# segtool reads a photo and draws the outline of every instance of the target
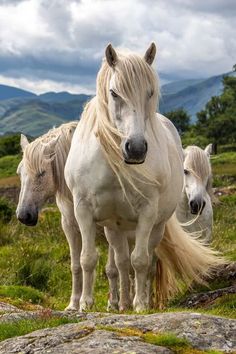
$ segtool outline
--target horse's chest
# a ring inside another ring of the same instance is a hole
[[[122,229],[129,229],[134,228],[134,224],[137,222],[140,211],[146,201],[142,196],[130,188],[128,184],[124,183],[125,194],[117,178],[111,169],[106,164],[102,164],[101,161],[97,164],[95,161],[92,165],[92,169],[88,167],[90,169],[89,173],[86,172],[87,168],[85,166],[84,173],[80,175],[79,181],[80,189],[80,196],[87,201],[92,209],[96,221],[101,223],[102,226],[110,226],[114,225]]]

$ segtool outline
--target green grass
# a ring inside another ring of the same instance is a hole
[[[144,334],[143,335],[143,339],[147,342],[151,344],[168,347],[168,348],[179,347],[189,347],[190,345],[190,343],[185,339],[176,337],[174,334],[170,333],[152,334],[154,333],[149,332]]]
[[[57,327],[57,326],[69,323],[79,322],[78,321],[65,318],[64,317],[60,318],[51,318],[47,316],[45,316],[42,312],[42,317],[37,319],[35,319],[15,321],[7,323],[0,323],[0,341],[2,341],[8,338],[18,336],[24,335],[33,331],[45,328]]]
[[[217,205],[214,209],[214,220],[213,241],[213,246],[223,253],[231,260],[236,261],[236,194],[225,196],[220,197],[221,204]]]
[[[18,155],[15,155],[11,156],[4,156],[0,158],[0,178],[5,178],[7,177],[16,175],[16,171],[19,163],[21,161],[21,157]]]
[[[68,304],[70,296],[71,286],[70,260],[69,251],[66,239],[61,229],[60,222],[60,214],[55,208],[52,210],[47,210],[41,214],[38,225],[33,228],[22,225],[13,218],[9,224],[0,225],[0,285],[4,286],[4,291],[7,292],[7,287],[12,295],[5,294],[5,297],[10,297],[12,301],[19,298],[20,304],[24,301],[30,301],[32,295],[30,290],[35,289],[39,291],[36,295],[36,303],[58,309],[64,309]],[[214,226],[213,245],[230,259],[234,260],[236,252],[236,208],[235,195],[220,197],[221,203],[214,208],[214,215],[215,221]],[[99,257],[96,274],[95,292],[95,302],[94,311],[106,311],[108,295],[108,284],[105,273],[105,269],[107,246],[102,237],[98,237],[97,244],[99,252]],[[223,308],[221,303],[211,310],[215,313],[222,308],[221,314],[232,316],[230,308],[226,303]],[[228,284],[217,284],[212,284],[213,289]],[[25,287],[29,287],[29,291],[28,296],[24,291]],[[170,307],[173,309],[179,305],[175,303]],[[208,289],[202,288],[201,291],[205,291]],[[17,287],[15,293],[13,287]],[[180,296],[179,300],[184,297]]]
[[[214,187],[219,187],[232,185],[232,184],[236,183],[236,152],[227,152],[217,155],[213,155],[211,158],[211,162],[213,174],[213,183]]]
[[[44,297],[43,293],[38,290],[28,286],[29,287],[21,286],[6,286],[2,285],[1,287],[0,285],[0,297],[19,298],[25,301],[29,301],[36,304],[42,303],[44,299]]]

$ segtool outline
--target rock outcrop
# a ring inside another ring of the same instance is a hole
[[[66,317],[72,319],[76,323],[70,323],[54,328],[38,330],[23,336],[16,337],[5,340],[0,343],[0,354],[12,353],[25,354],[44,354],[49,353],[54,354],[99,353],[138,353],[157,353],[170,354],[175,352],[171,345],[166,343],[155,345],[146,340],[147,333],[151,333],[154,337],[164,333],[171,333],[175,335],[177,339],[182,338],[187,340],[189,344],[189,348],[193,348],[201,350],[209,350],[213,349],[222,351],[228,353],[233,353],[236,349],[236,321],[231,319],[197,313],[184,312],[166,313],[159,313],[147,315],[128,315],[97,313],[84,313],[55,311],[51,311],[47,314],[51,317]],[[6,322],[17,321],[27,318],[34,319],[41,317],[43,312],[22,312],[6,313],[0,316],[0,323]]]

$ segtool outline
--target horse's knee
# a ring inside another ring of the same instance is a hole
[[[120,270],[129,270],[130,266],[130,262],[129,257],[116,257],[116,265],[119,271]]]
[[[97,257],[97,253],[91,254],[86,254],[82,253],[81,255],[81,259],[80,260],[81,266],[84,271],[89,272],[93,271],[96,266],[98,255]]]
[[[106,274],[109,279],[117,278],[118,276],[118,271],[116,267],[113,267],[109,265],[107,265],[106,268]]]
[[[131,255],[131,263],[133,267],[136,272],[142,272],[148,268],[149,264],[149,258],[147,254],[139,255],[138,256],[133,253]]]
[[[80,265],[71,265],[71,270],[72,274],[77,275],[81,274],[82,269]]]

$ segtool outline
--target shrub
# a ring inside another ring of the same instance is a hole
[[[9,201],[4,198],[1,197],[0,200],[0,222],[5,223],[9,223],[14,213],[14,211],[13,207]]]

